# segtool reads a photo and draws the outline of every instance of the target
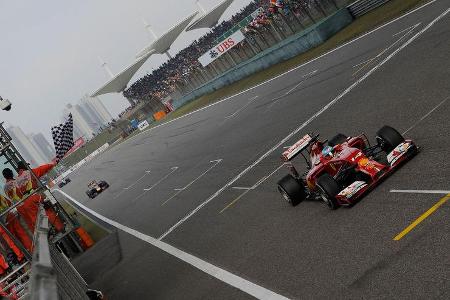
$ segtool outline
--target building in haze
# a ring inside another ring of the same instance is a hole
[[[64,110],[63,121],[67,115],[72,114],[74,125],[74,139],[78,138],[82,136],[86,138],[86,139],[90,139],[94,136],[96,132],[95,127],[95,122],[91,119],[86,111],[82,109],[81,105],[75,105],[67,104]]]
[[[63,116],[61,122],[65,122],[67,115],[71,113],[73,117],[74,125],[74,140],[83,137],[86,139],[90,139],[109,123],[112,119],[112,116],[98,98],[94,97],[90,97],[86,95],[80,100],[78,104],[73,105],[71,104],[67,104],[63,112]]]
[[[7,131],[11,137],[13,145],[15,146],[27,162],[31,163],[31,166],[35,167],[42,164],[48,163],[47,159],[42,155],[40,150],[38,150],[34,144],[29,138],[22,130],[20,127],[10,126],[12,127],[7,128]]]
[[[37,148],[38,148],[48,161],[51,161],[56,156],[55,151],[54,149],[49,142],[42,133],[37,133],[39,134],[33,134],[29,136],[31,140]]]
[[[80,103],[85,105],[91,108],[97,116],[99,121],[103,125],[107,124],[112,120],[112,116],[100,100],[96,97],[91,97],[87,95],[86,95],[81,99]]]

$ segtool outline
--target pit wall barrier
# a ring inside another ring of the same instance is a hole
[[[266,69],[276,64],[287,60],[318,46],[323,43],[338,32],[353,22],[353,18],[347,8],[343,8],[320,22],[315,24],[301,32],[287,38],[276,45],[263,51],[252,58],[238,65],[189,93],[181,98],[174,100],[174,108],[177,109],[187,103],[197,98],[229,85],[262,70]]]

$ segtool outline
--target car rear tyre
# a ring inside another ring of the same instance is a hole
[[[339,206],[338,202],[337,204],[336,196],[340,193],[341,189],[339,185],[335,179],[330,175],[327,173],[325,173],[318,178],[316,184],[320,192],[322,200],[323,200],[328,207],[329,209],[333,210],[337,209]]]
[[[395,129],[389,126],[383,126],[377,133],[376,139],[381,148],[387,153],[391,152],[393,150],[400,144],[405,141],[405,140],[401,134]]]
[[[348,137],[345,135],[341,133],[338,133],[328,141],[328,145],[332,147],[336,146],[337,145],[341,144],[346,141]]]
[[[291,175],[287,175],[281,179],[278,183],[278,190],[285,200],[293,206],[297,205],[301,202],[306,199],[307,195],[304,186],[300,183]]]

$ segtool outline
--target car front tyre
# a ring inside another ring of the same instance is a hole
[[[377,132],[377,136],[376,137],[377,141],[381,148],[381,149],[387,153],[389,153],[397,147],[397,146],[405,141],[404,137],[395,129],[389,126],[385,125]]]
[[[317,188],[319,189],[320,195],[322,199],[330,210],[336,210],[339,206],[338,201],[337,203],[336,196],[340,193],[341,189],[338,183],[332,176],[327,173],[325,173],[318,178],[316,184]]]

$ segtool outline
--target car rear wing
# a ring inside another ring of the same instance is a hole
[[[319,135],[313,136],[309,134],[307,134],[293,145],[289,147],[286,151],[284,151],[282,155],[282,159],[285,161],[289,161],[296,157],[297,155],[308,148],[310,144],[317,140],[317,139]]]

